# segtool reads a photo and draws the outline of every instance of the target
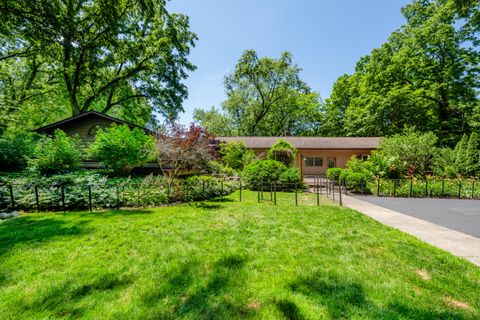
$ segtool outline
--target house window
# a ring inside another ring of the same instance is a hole
[[[368,160],[369,155],[367,154],[357,154],[357,159],[364,161]]]
[[[336,159],[335,157],[331,157],[327,159],[328,163],[328,168],[335,168],[336,166]]]
[[[308,167],[322,167],[323,165],[323,158],[321,157],[305,157],[305,166]]]

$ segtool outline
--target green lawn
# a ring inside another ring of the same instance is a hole
[[[65,318],[116,319],[228,319],[234,318],[289,319],[347,318],[364,319],[478,319],[480,315],[480,268],[421,242],[412,237],[382,225],[354,211],[324,203],[321,207],[302,205],[295,207],[292,194],[279,194],[279,206],[256,202],[256,193],[246,192],[247,200],[239,204],[237,192],[224,200],[137,211],[79,212],[30,214],[0,223],[0,319],[42,319]],[[314,204],[316,199],[300,195],[300,204]]]

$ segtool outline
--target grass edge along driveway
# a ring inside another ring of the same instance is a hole
[[[274,319],[331,319],[344,318],[367,319],[478,319],[480,315],[480,268],[349,209],[327,204],[320,206],[294,206],[288,194],[279,194],[278,206],[256,202],[256,193],[245,192],[245,202],[238,203],[238,194],[219,200],[153,209],[126,211],[47,213],[30,214],[0,223],[0,319],[51,319],[74,318],[97,319],[220,319],[251,318]]]

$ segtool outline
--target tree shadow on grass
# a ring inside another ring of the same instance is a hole
[[[199,262],[189,262],[175,268],[173,272],[169,272],[166,282],[162,284],[161,289],[145,296],[142,300],[148,308],[153,308],[162,301],[174,299],[175,302],[171,309],[171,312],[158,311],[153,314],[149,313],[146,317],[150,317],[162,319],[176,319],[186,317],[190,317],[202,319],[224,319],[244,317],[251,317],[255,312],[255,310],[248,309],[237,299],[228,298],[228,296],[237,290],[242,291],[245,284],[236,278],[242,271],[247,261],[244,256],[236,255],[226,255],[218,260],[212,267],[212,270],[206,278],[202,273]]]
[[[79,217],[94,218],[108,218],[120,216],[126,216],[124,217],[135,216],[142,216],[152,214],[154,213],[154,210],[148,209],[123,209],[119,210],[111,209],[113,210],[87,212],[69,213],[66,214],[75,214],[79,216]]]
[[[46,290],[38,297],[28,304],[18,302],[17,306],[24,310],[30,310],[34,311],[43,310],[51,313],[57,317],[78,318],[82,317],[85,311],[83,307],[79,307],[79,302],[87,296],[104,292],[120,289],[127,286],[133,282],[132,278],[113,273],[103,273],[83,282],[79,282],[73,277],[59,285]]]
[[[63,221],[54,217],[39,217],[24,216],[0,223],[0,256],[4,255],[15,246],[20,244],[25,245],[37,246],[42,243],[46,242],[59,237],[70,237],[86,233],[88,221],[80,221],[73,223],[70,221]]]
[[[234,202],[236,201],[230,198],[220,197],[216,198],[213,198],[208,200],[208,202],[221,202],[219,203],[228,202]]]
[[[196,208],[197,208],[205,210],[218,210],[224,207],[225,206],[219,205],[221,204],[202,202],[198,202],[191,205],[193,206]]]
[[[412,305],[405,304],[405,301],[401,302],[395,301],[388,303],[386,307],[380,307],[369,301],[361,284],[350,280],[344,280],[335,275],[327,274],[315,273],[307,277],[302,277],[291,283],[289,287],[292,292],[296,294],[300,294],[304,296],[314,303],[325,308],[332,319],[349,318],[356,316],[360,316],[375,319],[442,319],[469,319],[466,315],[454,310],[448,311],[440,311],[425,309],[415,306],[415,302],[412,301]],[[295,302],[288,300],[277,301],[277,306],[287,319],[303,319],[304,317]]]

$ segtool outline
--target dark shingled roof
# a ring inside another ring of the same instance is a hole
[[[81,118],[88,117],[98,117],[106,119],[118,124],[124,124],[132,128],[139,128],[144,130],[148,133],[150,130],[141,126],[136,125],[122,120],[117,118],[112,117],[102,113],[91,110],[87,112],[79,114],[63,120],[53,123],[37,129],[35,131],[39,133],[43,133],[49,130],[53,130],[71,122],[73,122]]]
[[[379,137],[217,137],[216,139],[221,142],[243,141],[248,149],[269,149],[274,143],[280,139],[283,139],[289,142],[298,149],[377,149],[381,138]]]

